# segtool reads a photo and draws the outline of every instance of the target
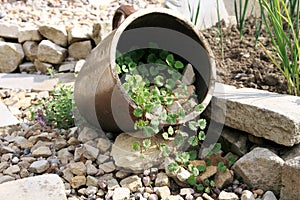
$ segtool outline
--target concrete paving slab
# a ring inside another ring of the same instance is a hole
[[[48,175],[43,175],[32,177],[21,179],[15,181],[11,181],[0,184],[0,198],[10,200],[22,200],[20,199],[29,200],[41,200],[39,199],[48,200],[67,200],[67,199],[63,182],[59,176],[55,174],[46,174]]]
[[[238,89],[233,86],[225,85],[217,82],[212,102],[214,102],[214,106],[207,109],[206,115],[210,115],[209,111],[214,110],[215,116],[215,121],[222,123],[230,127],[247,132],[258,137],[262,137],[282,145],[289,146],[300,143],[300,97],[279,94],[261,90],[249,88],[244,88]],[[224,115],[225,117],[225,123],[224,120]]]

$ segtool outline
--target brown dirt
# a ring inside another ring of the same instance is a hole
[[[262,47],[259,43],[255,47],[255,26],[256,22],[255,18],[249,18],[245,23],[243,38],[241,39],[236,25],[232,25],[228,27],[224,27],[224,23],[222,24],[222,28],[224,52],[224,57],[222,57],[222,50],[217,26],[202,32],[208,41],[215,56],[217,67],[217,79],[218,81],[226,84],[233,85],[239,88],[244,87],[256,88],[284,94],[288,93],[285,79],[276,66],[270,60]],[[269,50],[273,49],[267,34],[263,31],[259,38],[259,42],[265,46]]]

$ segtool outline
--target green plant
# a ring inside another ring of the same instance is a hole
[[[190,19],[193,24],[196,25],[198,20],[199,15],[201,6],[201,0],[198,0],[197,8],[196,9],[196,13],[195,10],[190,4],[188,0],[188,6],[191,18]]]
[[[243,4],[243,0],[239,0],[239,7],[238,9],[237,0],[234,0],[234,6],[235,16],[237,24],[238,29],[240,33],[240,37],[242,38],[243,34],[243,30],[245,22],[246,16],[246,14],[248,7],[249,0],[245,0],[244,5]]]
[[[72,111],[73,106],[74,102],[73,101],[73,87],[66,85],[59,85],[55,90],[51,92],[49,97],[45,99],[39,101],[40,104],[32,109],[31,114],[32,118],[43,124],[56,127],[60,129],[66,129],[74,126],[74,117]]]
[[[262,12],[267,31],[271,39],[274,50],[271,54],[262,44],[268,56],[285,77],[287,81],[288,91],[291,94],[298,96],[300,95],[300,87],[299,83],[300,71],[299,63],[300,59],[299,44],[299,1],[291,6],[292,11],[288,9],[286,1],[282,0],[266,1],[268,0],[261,0],[260,2],[261,6],[266,10],[267,16]],[[296,14],[291,12],[295,12],[296,9]],[[286,24],[287,28],[284,28]],[[289,1],[292,2],[297,2],[295,1]]]

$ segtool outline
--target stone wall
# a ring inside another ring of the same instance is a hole
[[[90,27],[85,26],[79,27],[72,27],[48,25],[21,27],[17,25],[6,23],[0,23],[0,73],[20,72],[23,73],[40,73],[44,74],[48,72],[49,69],[54,68],[61,72],[70,71],[74,71],[78,60],[85,59],[92,49],[94,47],[101,41],[101,26],[97,22]],[[82,61],[77,64],[81,65]]]

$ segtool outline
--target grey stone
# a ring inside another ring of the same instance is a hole
[[[161,172],[162,173],[158,173],[156,178],[155,181],[155,186],[158,187],[166,186],[170,187],[170,182],[169,178],[165,173]]]
[[[215,200],[211,197],[206,193],[205,192],[202,196],[204,199],[209,200]]]
[[[66,30],[64,26],[58,26],[48,25],[44,25],[39,27],[39,32],[46,38],[50,40],[56,44],[62,46],[67,46],[67,40],[68,38]]]
[[[176,176],[177,177],[179,181],[184,182],[192,175],[189,171],[183,168],[180,168]]]
[[[19,38],[18,37],[19,27],[16,25],[9,23],[0,23],[0,37],[15,39]]]
[[[81,132],[80,132],[78,136],[78,140],[83,143],[85,143],[91,140],[93,140],[97,138],[98,137],[98,133],[94,130],[90,128],[86,127],[85,126]]]
[[[194,67],[190,64],[188,64],[185,68],[183,73],[182,82],[187,85],[190,85],[194,83],[195,79],[195,74],[193,68]]]
[[[299,144],[297,145],[296,145],[292,147],[286,151],[285,151],[281,157],[283,159],[286,161],[296,157],[300,156],[300,144]]]
[[[257,147],[250,152],[245,155],[240,159],[233,165],[233,170],[244,179],[242,180],[251,187],[259,188],[263,190],[271,190],[278,194],[279,194],[281,187],[281,179],[282,169],[284,162],[282,159],[268,149]]]
[[[250,191],[249,190],[245,190],[242,192],[241,199],[242,200],[255,200],[254,194]]]
[[[300,156],[287,160],[283,166],[282,173],[282,177],[281,182],[282,180],[282,186],[280,195],[280,199],[283,200],[287,200],[298,199],[300,195],[300,181],[299,177],[300,169]],[[277,191],[274,191],[270,189],[272,191],[276,194]]]
[[[99,154],[97,158],[96,163],[99,165],[104,163],[109,160],[110,157],[106,155],[100,154]]]
[[[191,188],[181,188],[180,191],[180,195],[183,196],[187,195],[188,194],[193,194],[196,192]]]
[[[111,161],[109,162],[104,163],[100,165],[99,164],[99,168],[103,170],[104,172],[108,173],[113,172],[116,168],[113,162]]]
[[[86,185],[89,186],[98,186],[98,179],[92,176],[87,176]]]
[[[93,165],[91,160],[87,160],[85,164],[86,165],[86,169],[87,175],[95,175],[98,171],[98,169]]]
[[[136,175],[132,175],[134,176],[130,176],[120,181],[120,185],[123,187],[129,188],[131,190],[129,191],[135,192],[140,188],[142,187],[142,183],[141,178]]]
[[[182,108],[181,104],[177,101],[174,101],[171,105],[166,108],[169,113],[178,113],[178,111]]]
[[[16,43],[6,42],[1,42],[0,40],[0,73],[4,73],[3,72],[7,73],[12,72],[17,69],[18,66],[22,61],[24,57],[24,53],[21,45]]]
[[[50,166],[47,160],[41,159],[43,160],[39,160],[32,163],[29,167],[29,171],[35,173],[41,173],[47,170]]]
[[[220,200],[237,200],[239,199],[237,195],[235,193],[222,191],[219,195],[218,198]]]
[[[157,194],[150,194],[150,195],[148,199],[149,200],[158,200],[158,198]]]
[[[56,85],[57,85],[58,79],[49,79],[49,76],[44,75],[26,74],[6,74],[2,73],[4,74],[0,74],[0,88],[17,89],[31,90],[42,91],[49,91],[53,90],[55,84]]]
[[[272,191],[269,191],[265,192],[265,193],[262,198],[262,200],[277,200],[277,199],[273,192]]]
[[[84,163],[82,162],[74,162],[76,163],[71,163],[70,162],[69,167],[71,171],[74,175],[80,175],[78,176],[85,175],[86,175],[86,167]]]
[[[123,179],[130,175],[130,173],[125,171],[118,171],[118,173],[117,171],[115,175],[116,177],[117,178]]]
[[[0,162],[0,173],[2,173],[5,169],[9,167],[9,166],[8,162]]]
[[[26,41],[41,41],[42,39],[42,37],[38,30],[38,27],[28,26],[25,27],[20,29],[18,35],[18,42],[21,43],[25,42]]]
[[[169,187],[165,186],[161,187],[157,187],[155,188],[156,192],[156,193],[158,196],[159,197],[163,200],[166,200],[171,194]]]
[[[47,146],[41,146],[39,147],[33,151],[32,150],[32,155],[35,157],[48,157],[52,155],[52,153],[49,147]]]
[[[127,188],[119,187],[121,188],[116,188],[114,191],[112,199],[115,200],[125,200],[130,198],[130,190]]]
[[[61,47],[54,43],[49,40],[44,40],[38,45],[38,49],[37,56],[39,61],[43,62],[47,62],[53,64],[59,64],[63,62],[67,55],[67,51],[66,49]]]
[[[68,30],[68,41],[69,45],[75,42],[77,42],[87,40],[89,39],[89,34],[91,31],[89,28],[85,27],[73,27]]]
[[[80,71],[84,65],[86,61],[84,59],[80,59],[79,62],[78,60],[75,66],[74,72],[76,73],[80,72]]]
[[[73,188],[77,188],[86,184],[86,177],[84,176],[76,176],[72,178],[70,182],[71,187]]]
[[[65,192],[64,184],[59,176],[54,174],[46,174],[48,175],[43,175],[32,177],[21,179],[15,181],[11,181],[6,183],[0,184],[0,194],[1,198],[5,199],[14,200],[18,200],[22,199],[31,200],[41,199],[46,200],[67,200]]]
[[[7,175],[3,175],[5,176],[0,176],[0,187],[1,189],[1,184],[7,182],[15,180],[15,178],[11,176]]]
[[[62,164],[66,164],[70,162],[69,161],[74,159],[74,158],[73,154],[69,152],[67,148],[66,148],[59,150],[57,153],[58,158],[61,160]]]
[[[101,24],[99,23],[95,23],[94,22],[93,27],[92,33],[90,37],[94,40],[94,41],[97,46],[100,42],[101,40]]]
[[[91,52],[92,48],[91,41],[83,41],[81,42],[76,42],[72,44],[68,47],[69,56],[73,58],[79,59],[83,59],[87,57],[87,55]]]
[[[185,200],[179,195],[172,195],[170,196],[169,196],[165,199],[168,200]]]
[[[225,151],[231,152],[239,156],[241,156],[247,153],[248,151],[247,135],[244,133],[240,131],[236,130],[226,127],[224,127],[221,134],[221,138],[222,148],[224,148]]]
[[[54,146],[56,151],[58,151],[63,148],[64,148],[68,145],[66,140],[63,138],[59,138],[61,137],[57,138],[56,138],[54,142]],[[50,94],[47,92],[46,95],[47,96]]]
[[[110,148],[112,144],[112,142],[110,140],[102,138],[100,138],[98,139],[97,148],[99,149],[100,153],[104,153],[108,151]]]
[[[74,176],[73,173],[72,173],[70,168],[67,168],[62,171],[63,173],[63,177],[66,181],[71,182],[71,180]]]
[[[49,63],[39,61],[38,59],[35,59],[34,64],[36,71],[41,72],[43,74],[47,74],[49,70],[53,68],[53,65]]]
[[[109,190],[113,190],[120,187],[118,181],[116,179],[112,178],[113,179],[110,179],[106,181],[108,191]]]
[[[86,189],[85,194],[88,196],[96,194],[98,190],[98,188],[94,186],[88,186]]]
[[[24,178],[28,177],[30,173],[29,172],[27,169],[23,168],[24,169],[21,169],[19,174],[21,178]]]
[[[34,62],[37,57],[38,47],[38,43],[33,41],[26,41],[23,45],[23,49],[25,56],[26,59],[32,62]]]
[[[0,146],[0,153],[3,154],[14,153],[15,151],[15,150],[8,146]],[[4,157],[4,155],[1,156]]]
[[[3,174],[8,175],[14,176],[12,175],[20,172],[20,167],[17,165],[13,165],[7,168],[7,169],[3,171]]]
[[[85,144],[84,143],[83,148],[86,150],[83,152],[83,156],[88,159],[93,161],[96,160],[99,154],[99,149],[96,148],[92,146]]]
[[[215,88],[213,100],[214,104],[214,112],[219,114],[214,117],[214,120],[220,123],[224,124],[224,116],[225,118],[225,125],[240,130],[247,132],[256,136],[261,137],[286,146],[291,146],[300,143],[300,111],[298,101],[299,103],[299,97],[288,95],[283,95],[250,88],[242,88],[238,89],[232,86],[217,83]],[[205,114],[209,116],[209,112]],[[209,107],[207,111],[211,110]]]
[[[9,111],[5,104],[0,101],[0,111],[2,118],[1,116],[0,122],[0,127],[4,127],[12,125],[15,125],[20,123],[18,119]],[[0,82],[1,82],[1,78],[0,77]],[[1,149],[0,151],[1,153]],[[0,84],[1,86],[1,83]]]
[[[23,63],[19,65],[20,72],[32,73],[36,71],[36,69],[33,63],[31,62],[26,62],[24,63]]]
[[[63,72],[74,71],[75,65],[73,62],[66,62],[68,63],[63,63],[59,68],[59,72]]]

